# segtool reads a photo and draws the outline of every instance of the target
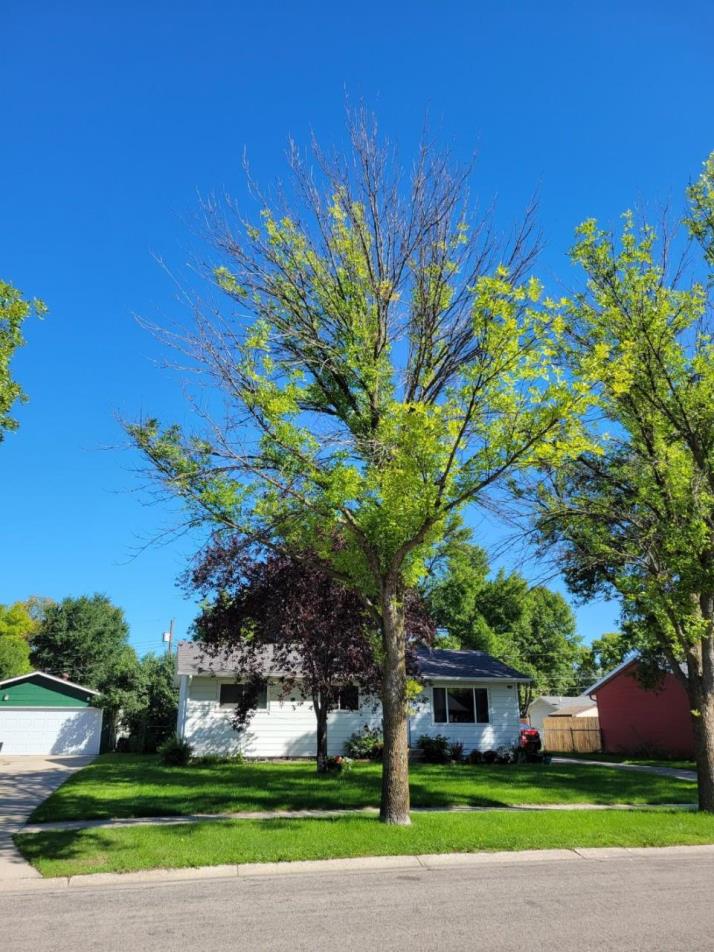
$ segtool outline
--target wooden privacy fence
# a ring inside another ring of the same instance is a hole
[[[544,718],[542,742],[543,748],[549,752],[592,753],[601,751],[601,737],[598,717],[549,716]]]

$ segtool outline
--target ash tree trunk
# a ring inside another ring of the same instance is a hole
[[[410,821],[408,718],[405,617],[403,601],[393,586],[386,586],[382,596],[383,638],[384,655],[382,697],[384,733],[384,745],[380,817],[385,823],[397,825],[408,825]]]
[[[698,775],[698,804],[701,811],[714,812],[714,640],[710,636],[703,639],[696,649],[690,651],[687,660],[687,687],[691,709],[696,763]]]

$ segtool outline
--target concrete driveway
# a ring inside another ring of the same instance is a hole
[[[14,846],[11,836],[23,826],[33,809],[44,800],[74,772],[92,761],[93,757],[4,756],[0,753],[0,880],[39,877],[38,873],[24,860]]]

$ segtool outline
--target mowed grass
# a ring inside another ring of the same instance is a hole
[[[539,813],[516,813],[504,812],[414,815],[412,826],[405,828],[384,826],[374,817],[356,816],[329,819],[204,822],[171,826],[152,826],[15,835],[15,840],[24,856],[45,876],[70,876],[79,874],[271,861],[289,861],[364,856],[405,855],[452,852],[616,846],[655,846],[714,843],[714,815],[663,810],[657,811],[570,811]]]
[[[312,762],[275,762],[177,767],[164,767],[156,757],[110,754],[77,772],[34,811],[30,822],[136,817],[246,811],[361,808],[379,805],[381,764],[357,763],[348,774],[318,776]],[[415,763],[410,768],[412,805],[416,807],[493,806],[564,803],[625,804],[688,803],[696,800],[696,784],[687,781],[585,765],[429,765]]]

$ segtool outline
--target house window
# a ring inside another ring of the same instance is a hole
[[[489,723],[489,716],[488,691],[484,688],[452,688],[434,687],[433,692],[433,718],[435,723]]]
[[[446,700],[446,690],[443,688],[433,688],[433,715],[435,723],[444,723],[448,722]]]
[[[242,703],[244,697],[249,690],[251,690],[250,686],[244,683],[225,683],[220,685],[220,700],[219,702],[221,707],[235,706]],[[257,710],[267,710],[267,684],[259,686],[255,706]]]
[[[359,692],[357,687],[353,685],[346,685],[339,690],[338,697],[338,702],[337,706],[339,710],[346,711],[355,711],[359,710]]]
[[[489,710],[488,691],[484,688],[475,688],[474,691],[476,707],[476,718],[478,723],[490,723]]]

